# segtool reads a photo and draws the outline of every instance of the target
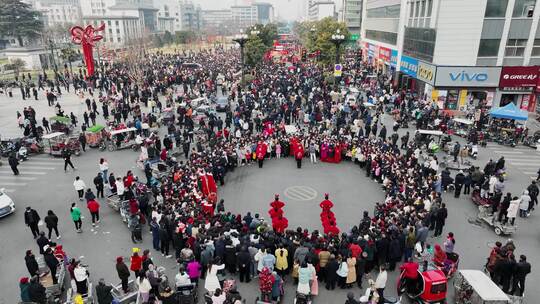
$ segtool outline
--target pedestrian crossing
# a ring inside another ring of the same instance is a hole
[[[523,146],[519,146],[514,148],[510,148],[495,144],[488,144],[487,148],[496,154],[500,156],[504,156],[506,162],[506,166],[510,166],[515,168],[527,176],[532,178],[536,178],[538,174],[538,169],[540,169],[540,152],[535,149]],[[498,161],[495,158],[494,161]]]
[[[49,155],[45,154],[35,155],[31,156],[25,161],[20,163],[18,167],[20,174],[15,176],[7,163],[7,161],[0,169],[0,188],[4,188],[4,192],[9,193],[13,193],[17,191],[22,190],[30,183],[42,177],[63,166],[63,160],[59,158],[53,158]]]

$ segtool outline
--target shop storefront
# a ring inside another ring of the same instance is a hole
[[[536,66],[513,66],[511,67],[503,67],[501,73],[499,84],[499,89],[495,98],[499,102],[498,106],[502,107],[510,103],[513,103],[521,109],[531,112],[536,112],[537,96],[537,89],[539,81],[539,77],[540,67]]]
[[[431,101],[432,99],[432,94],[437,72],[437,67],[433,65],[408,56],[402,56],[400,63],[400,76],[399,78],[400,88],[405,89],[418,94],[421,99]]]
[[[465,111],[481,104],[492,106],[494,97],[499,84],[501,69],[500,67],[472,67],[450,66],[437,66],[437,70],[434,85],[435,89],[432,90],[432,98],[437,101],[438,105],[441,109],[450,110]]]
[[[397,60],[398,54],[397,50],[395,50],[370,43],[364,42],[363,46],[365,57],[367,59],[367,63],[375,69],[376,71],[391,75],[396,71],[397,65]]]

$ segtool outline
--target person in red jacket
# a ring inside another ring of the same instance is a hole
[[[409,292],[413,292],[416,287],[416,283],[418,279],[418,271],[419,267],[418,263],[414,262],[412,258],[409,258],[408,261],[400,266],[400,271],[404,272],[403,273],[403,277],[406,281],[406,287]]]
[[[130,270],[133,271],[136,277],[137,279],[142,268],[142,257],[138,254],[140,250],[139,248],[133,248],[133,253],[130,260]]]
[[[263,166],[264,159],[267,151],[267,147],[266,143],[260,140],[257,145],[256,150],[256,155],[258,162],[259,168],[262,168]]]
[[[100,204],[94,199],[87,201],[87,207],[91,215],[92,219],[92,226],[95,226],[96,222],[98,223],[100,222],[99,213]]]
[[[302,160],[304,156],[304,150],[303,146],[299,143],[298,142],[297,147],[295,153],[295,157],[297,164],[297,168],[300,169],[302,165]]]

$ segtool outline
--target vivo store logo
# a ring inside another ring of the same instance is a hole
[[[474,81],[481,82],[487,81],[489,77],[488,74],[484,73],[468,73],[464,70],[458,73],[454,73],[450,72],[449,75],[451,80],[454,81],[466,81],[470,82]]]

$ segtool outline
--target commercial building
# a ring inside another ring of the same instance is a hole
[[[249,27],[258,23],[258,10],[256,6],[253,5],[231,6],[231,19],[233,23],[239,28],[245,28]]]
[[[195,5],[192,1],[184,0],[180,5],[180,13],[181,29],[188,31],[201,31],[203,22],[202,15],[202,11],[200,5]]]
[[[166,31],[173,32],[182,30],[182,26],[180,12],[180,4],[178,1],[162,0],[153,0],[153,6],[158,9],[157,15],[158,21],[158,31],[162,32]]]
[[[266,24],[271,23],[275,20],[274,13],[274,8],[272,4],[263,2],[257,2],[251,5],[255,6],[257,9],[257,23],[265,25]]]
[[[57,25],[63,26],[67,26],[80,23],[82,20],[82,14],[80,5],[79,0],[38,0],[33,3],[33,8],[41,13],[44,24],[50,27],[53,27]]]
[[[522,108],[532,112],[536,110],[536,88],[530,85],[534,69],[527,66],[540,64],[540,33],[539,26],[540,8],[540,0],[366,0],[363,12],[362,38],[367,60],[377,67],[395,75],[394,81],[401,87],[417,91],[426,99],[436,100],[442,108],[452,110],[461,110],[479,102],[492,106],[504,105],[510,101]],[[512,82],[517,86],[509,86]]]
[[[320,20],[327,17],[336,18],[336,9],[334,1],[314,1],[309,4],[308,13],[308,21],[315,21]]]
[[[362,0],[343,0],[342,7],[342,15],[340,20],[345,23],[348,29],[351,34],[360,34],[361,27],[362,21]]]

